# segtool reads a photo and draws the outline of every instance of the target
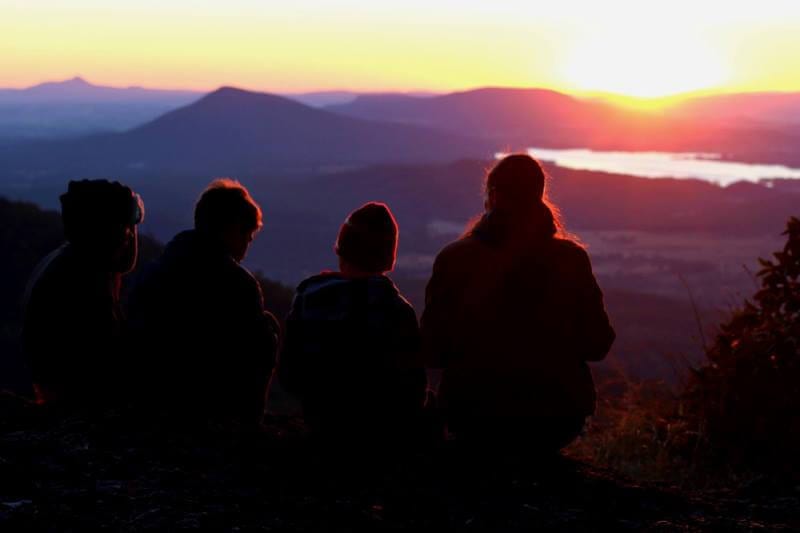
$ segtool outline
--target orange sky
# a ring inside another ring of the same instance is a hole
[[[550,3],[515,0],[481,1],[409,0],[399,3],[349,0],[276,2],[260,0],[228,0],[224,2],[201,0],[70,0],[0,1],[0,86],[18,87],[80,75],[98,84],[207,89],[223,85],[284,92],[327,89],[382,90],[447,90],[486,86],[537,86],[572,92],[601,91],[648,97],[700,90],[725,91],[800,90],[800,0],[718,1],[703,0],[660,2],[554,0]]]

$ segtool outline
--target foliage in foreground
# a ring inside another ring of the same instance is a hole
[[[790,481],[800,462],[797,450],[800,445],[800,279],[800,219],[792,217],[787,224],[785,247],[770,260],[760,259],[759,290],[720,326],[715,341],[706,351],[707,364],[693,370],[686,390],[678,395],[659,382],[627,383],[622,394],[606,395],[586,433],[568,452],[600,466],[612,468],[635,479],[696,487],[704,487],[749,481],[765,475]]]
[[[721,327],[715,342],[707,352],[709,363],[695,372],[686,397],[688,410],[698,421],[717,457],[728,464],[771,469],[798,463],[796,452],[800,443],[800,279],[800,219],[791,217],[784,233],[788,238],[783,250],[776,252],[773,260],[760,259],[761,269],[757,274],[762,285],[751,301],[747,301]]]

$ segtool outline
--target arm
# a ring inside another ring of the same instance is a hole
[[[415,312],[408,302],[403,301],[395,322],[398,327],[396,342],[399,352],[396,359],[396,366],[401,382],[401,389],[405,394],[407,401],[406,405],[422,408],[425,401],[427,386],[427,378],[422,357],[420,331]]]
[[[447,309],[448,297],[445,282],[443,263],[440,255],[434,263],[432,275],[426,287],[425,300],[425,308],[420,321],[421,327],[422,356],[425,366],[429,368],[443,368],[447,366],[447,356],[449,341],[449,326]]]
[[[604,304],[602,291],[596,281],[588,254],[581,249],[578,264],[578,272],[579,278],[577,282],[578,292],[577,307],[578,353],[585,361],[601,361],[606,357],[616,337],[614,330],[611,325]]]
[[[234,331],[238,331],[239,348],[230,352],[242,357],[238,380],[240,389],[238,394],[241,412],[246,418],[260,420],[264,410],[267,385],[275,363],[280,329],[277,321],[272,314],[264,310],[263,295],[259,284],[255,278],[248,276],[246,285],[242,287],[236,311],[232,310]]]

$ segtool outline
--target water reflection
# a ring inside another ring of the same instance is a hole
[[[529,153],[540,160],[553,163],[562,167],[574,169],[605,172],[651,178],[695,178],[726,185],[739,181],[757,182],[764,179],[777,178],[789,178],[800,179],[800,169],[771,164],[753,164],[727,161],[721,160],[719,154],[687,152],[646,152],[596,151],[588,149],[553,149],[533,147],[529,149]]]

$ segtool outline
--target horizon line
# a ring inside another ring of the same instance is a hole
[[[654,96],[641,96],[602,90],[557,88],[546,86],[532,86],[486,85],[457,87],[441,90],[426,88],[402,89],[356,89],[339,87],[335,88],[319,88],[296,90],[285,90],[266,88],[254,88],[228,83],[223,83],[207,88],[194,88],[167,86],[146,86],[135,84],[117,85],[92,82],[77,73],[72,77],[60,79],[46,79],[31,85],[15,86],[0,86],[0,90],[14,90],[23,91],[49,84],[55,85],[78,81],[93,87],[120,90],[130,90],[134,89],[155,91],[196,93],[200,95],[207,95],[225,87],[251,92],[281,95],[303,95],[319,93],[351,93],[357,95],[401,94],[406,95],[428,95],[435,96],[489,89],[514,90],[543,90],[583,99],[603,99],[615,101],[644,102],[654,103],[708,96],[767,94],[781,95],[800,94],[800,88],[793,90],[773,90],[769,89],[751,90],[738,90],[722,87],[712,87]]]

